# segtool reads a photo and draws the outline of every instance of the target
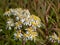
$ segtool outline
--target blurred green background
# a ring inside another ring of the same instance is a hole
[[[40,36],[38,41],[37,42],[29,41],[25,44],[28,45],[60,45],[60,44],[55,43],[51,43],[46,39],[48,36],[54,32],[60,37],[60,0],[0,0],[0,30],[2,27],[3,31],[1,32],[0,33],[0,45],[22,45],[22,41],[14,41],[14,40],[9,38],[9,34],[10,32],[9,31],[5,31],[5,22],[4,24],[5,20],[5,16],[4,18],[3,13],[11,8],[19,8],[28,9],[32,15],[33,14],[34,14],[41,18],[41,20],[44,25],[44,28],[42,25],[41,29],[38,29],[38,33],[41,34],[38,36]]]

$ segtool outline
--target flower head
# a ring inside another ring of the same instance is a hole
[[[56,33],[53,33],[53,35],[49,36],[49,40],[53,42],[57,42],[57,40],[59,44],[60,42],[60,37],[57,36]]]
[[[41,25],[41,21],[40,18],[32,14],[32,15],[30,13],[28,9],[22,9],[22,8],[11,9],[3,14],[6,15],[8,19],[7,19],[7,27],[8,29],[12,29],[13,26],[16,31],[14,34],[15,39],[20,39],[24,37],[26,40],[36,40],[36,38],[38,36],[38,34],[36,30],[37,27],[40,28]],[[8,16],[7,15],[8,15]]]

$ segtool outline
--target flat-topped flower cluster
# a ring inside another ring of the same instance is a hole
[[[7,26],[6,24],[6,29],[10,30],[13,29],[13,26],[15,31],[16,29],[16,32],[14,34],[14,38],[16,39],[20,39],[24,37],[25,40],[36,40],[37,35],[38,36],[37,32],[37,28],[40,28],[41,24],[41,22],[40,18],[36,16],[33,14],[31,15],[28,9],[17,8],[15,9],[10,9],[10,10],[5,12],[4,14],[7,18],[7,23],[6,21]]]

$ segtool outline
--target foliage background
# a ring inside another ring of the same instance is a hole
[[[11,8],[19,8],[20,7],[25,9],[29,9],[29,10],[31,13],[32,15],[32,13],[40,17],[42,22],[45,26],[43,27],[42,25],[41,29],[38,29],[38,32],[40,35],[39,34],[40,38],[39,39],[41,40],[39,40],[35,43],[32,41],[33,42],[29,41],[25,44],[28,45],[60,45],[56,43],[51,43],[47,41],[49,40],[45,39],[51,34],[54,32],[60,37],[60,0],[0,0],[0,30],[2,27],[3,31],[1,32],[0,33],[0,45],[22,45],[22,42],[24,41],[15,41],[12,39],[10,37],[11,33],[10,35],[11,32],[5,30],[5,21],[6,21],[4,16],[3,15],[4,12]],[[13,33],[12,32],[12,34],[13,34]]]

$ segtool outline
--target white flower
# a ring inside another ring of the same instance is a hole
[[[14,26],[14,24],[13,19],[8,19],[7,24],[7,26]]]
[[[21,19],[22,24],[25,20],[26,19]]]
[[[18,17],[16,17],[16,21],[17,21],[21,18]]]
[[[7,23],[6,28],[10,30],[11,30],[14,25],[13,19],[8,19],[6,23]]]
[[[24,10],[21,11],[21,15],[27,18],[31,17],[30,16],[30,12],[29,11],[24,9]]]
[[[27,34],[29,34],[28,30],[26,33]]]
[[[13,15],[17,15],[16,12],[18,12],[13,9],[10,9],[11,14]]]
[[[10,11],[6,11],[4,14],[4,15],[9,16],[11,15]]]
[[[32,36],[27,37],[28,39],[29,40],[33,40]]]
[[[15,25],[14,29],[21,29],[22,27],[22,25],[20,21],[19,21],[15,23]]]
[[[17,32],[13,34],[15,35],[14,36],[19,39],[20,38],[24,37],[23,36],[23,34],[18,32]]]
[[[22,26],[19,26],[16,28],[21,29]]]
[[[26,12],[26,15],[30,15],[30,13],[28,9],[24,12]]]

